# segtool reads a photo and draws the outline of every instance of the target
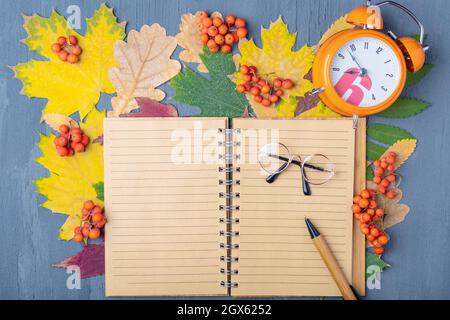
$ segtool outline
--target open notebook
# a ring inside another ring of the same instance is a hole
[[[305,216],[310,217],[325,237],[348,279],[352,280],[353,222],[349,209],[352,203],[354,180],[355,148],[355,132],[351,119],[327,120],[276,120],[234,119],[231,126],[226,118],[107,118],[104,127],[105,173],[105,209],[108,220],[106,234],[106,296],[153,295],[312,296],[339,296],[339,291],[324,264],[312,244],[303,220]],[[286,145],[292,152],[303,156],[318,153],[328,156],[335,165],[336,175],[323,186],[311,186],[312,196],[303,196],[298,168],[291,167],[273,184],[268,184],[255,158],[258,148],[272,140]]]

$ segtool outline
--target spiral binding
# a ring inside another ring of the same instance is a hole
[[[220,185],[225,186],[226,192],[219,192],[219,198],[225,199],[225,204],[219,205],[219,210],[225,212],[226,216],[219,219],[219,223],[226,225],[225,229],[219,231],[220,236],[225,237],[226,241],[220,243],[220,248],[226,250],[226,255],[220,256],[220,261],[227,264],[220,269],[220,273],[226,276],[226,281],[221,281],[220,285],[228,289],[228,294],[232,288],[238,288],[238,283],[232,281],[231,275],[238,275],[238,270],[233,268],[232,263],[238,262],[240,258],[233,255],[233,250],[239,249],[239,244],[233,243],[233,239],[239,236],[239,231],[232,230],[232,226],[240,223],[240,219],[233,216],[233,212],[240,210],[240,206],[233,203],[233,199],[238,199],[242,195],[238,192],[232,192],[232,186],[236,185],[240,185],[240,180],[234,179],[233,174],[241,173],[241,168],[234,165],[235,160],[239,160],[241,155],[234,153],[234,148],[241,146],[240,141],[235,141],[234,134],[241,134],[241,129],[218,129],[219,133],[225,134],[224,141],[221,141],[217,144],[221,147],[224,147],[224,154],[219,155],[219,160],[224,160],[224,166],[219,167],[219,172],[226,174],[226,178],[218,181]]]
[[[219,194],[219,198],[224,198],[228,199],[235,198],[240,198],[240,193],[234,193],[232,192],[228,193],[220,192]]]
[[[236,288],[238,287],[238,283],[235,282],[221,281],[220,285],[223,287],[228,288]]]

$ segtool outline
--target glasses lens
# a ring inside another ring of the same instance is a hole
[[[282,144],[274,143],[273,144],[269,144],[260,149],[258,153],[258,160],[260,165],[263,170],[270,174],[278,173],[283,171],[287,168],[291,161],[291,156],[287,147]]]
[[[335,175],[333,163],[325,156],[318,154],[308,156],[305,160],[303,164],[303,174],[305,179],[311,184],[316,185],[320,185],[325,183],[331,179]]]

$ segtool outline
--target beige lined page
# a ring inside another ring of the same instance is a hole
[[[217,157],[221,151],[217,146],[210,154],[216,160],[207,164],[201,159],[196,158],[197,163],[184,164],[174,163],[172,155],[174,147],[181,145],[179,139],[173,141],[173,132],[191,135],[192,145],[196,141],[215,146],[224,139],[224,134],[218,133],[218,128],[226,128],[227,119],[221,118],[167,118],[163,119],[147,118],[107,118],[104,123],[105,181],[105,209],[108,221],[106,228],[106,296],[169,295],[227,295],[226,289],[220,286],[220,281],[225,280],[225,276],[220,273],[220,268],[225,267],[218,257],[227,253],[218,246],[224,240],[218,235],[223,226],[219,222],[219,217],[224,217],[225,213],[217,208],[226,202],[219,197],[219,192],[225,192],[225,187],[218,184],[219,179],[225,179],[225,174],[219,172],[220,161]],[[189,148],[189,155],[199,155],[195,146]]]
[[[323,234],[350,282],[352,278],[352,216],[349,210],[352,202],[354,179],[354,154],[355,136],[352,119],[334,120],[264,120],[238,119],[233,121],[233,127],[243,129],[239,138],[242,142],[242,154],[241,172],[234,176],[242,182],[233,190],[241,193],[238,203],[241,209],[233,214],[240,218],[240,223],[233,226],[234,230],[239,230],[240,234],[235,240],[241,247],[232,253],[239,258],[239,262],[233,264],[233,268],[238,269],[240,274],[233,276],[232,282],[238,282],[238,287],[233,289],[232,296],[339,296],[339,291],[316,250],[313,246],[304,222],[304,216],[309,217]],[[311,185],[312,196],[304,196],[301,187],[300,169],[296,166],[292,166],[278,178],[274,184],[268,184],[257,163],[245,163],[249,158],[251,151],[244,139],[246,129],[279,129],[279,141],[288,146],[292,153],[300,154],[303,158],[309,154],[320,153],[328,156],[335,163],[336,176],[327,184],[320,186]]]

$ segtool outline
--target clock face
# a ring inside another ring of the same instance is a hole
[[[376,38],[368,37],[358,37],[346,43],[338,50],[333,58],[330,68],[331,81],[337,94],[344,100],[352,105],[360,107],[372,107],[384,102],[395,93],[401,81],[401,64],[391,47],[383,41]]]

